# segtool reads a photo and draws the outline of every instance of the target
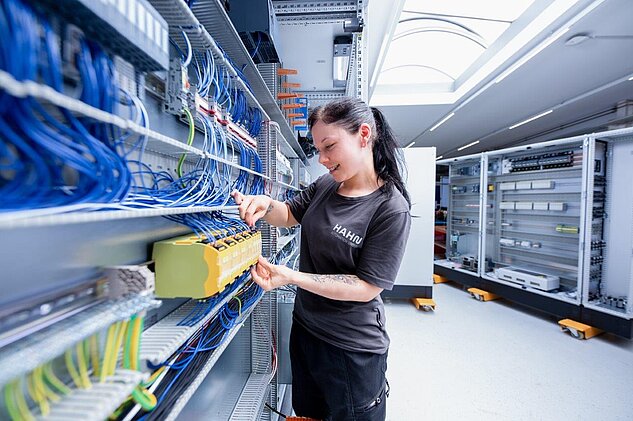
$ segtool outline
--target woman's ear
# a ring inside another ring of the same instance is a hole
[[[361,143],[361,147],[367,147],[370,141],[372,133],[371,128],[367,123],[363,123],[359,128],[359,132]]]

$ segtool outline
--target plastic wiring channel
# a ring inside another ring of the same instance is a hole
[[[160,302],[147,295],[138,295],[114,301],[108,300],[103,302],[25,338],[0,351],[0,384],[5,384],[12,379],[24,373],[31,371],[40,365],[64,353],[66,349],[114,323],[128,318],[141,311],[158,307]]]
[[[189,314],[196,304],[197,300],[192,300],[188,301],[143,333],[141,344],[140,358],[155,365],[159,364],[166,360],[172,355],[202,326],[211,319],[215,317],[224,304],[231,300],[237,293],[240,287],[246,283],[251,277],[247,277],[244,282],[229,295],[217,303],[208,314],[193,326],[179,325],[183,318]]]
[[[213,319],[208,321],[207,325],[194,332],[178,352],[161,363],[161,367],[167,367],[149,390],[157,395],[160,408],[156,408],[152,411],[144,415],[139,419],[155,418],[164,419],[166,412],[172,413],[172,408],[185,390],[189,390],[190,386],[186,384],[184,390],[182,380],[187,378],[180,379],[180,390],[175,396],[171,393],[167,394],[178,378],[185,372],[185,377],[193,374],[198,380],[198,386],[204,377],[199,377],[200,370],[207,366],[206,376],[221,354],[263,296],[263,291],[253,283],[249,284],[245,289],[241,288],[247,284],[248,276],[239,288],[233,288],[239,294],[248,294],[237,300],[239,307],[231,312],[229,305],[231,300],[227,301]],[[124,421],[128,421],[136,417],[141,408],[136,404],[129,413],[125,416]],[[172,371],[176,370],[177,374],[171,374],[171,380],[167,378]],[[205,356],[204,352],[212,352]],[[190,355],[183,359],[183,355]],[[156,410],[161,412],[157,415]],[[215,327],[210,326],[215,323]],[[191,363],[195,367],[190,367]],[[186,373],[187,369],[191,373]],[[213,336],[209,337],[210,332]]]
[[[92,420],[100,420],[107,419],[116,409],[119,405],[127,399],[138,385],[148,377],[146,373],[131,370],[117,369],[113,375],[108,377],[104,383],[94,382],[90,389],[73,389],[69,395],[65,396],[58,402],[52,402],[50,414],[42,419],[53,421],[59,421],[71,419]]]
[[[258,303],[254,303],[247,311],[243,313],[239,320],[226,337],[224,341],[213,353],[187,389],[181,394],[173,408],[169,414],[165,419],[166,421],[175,420],[190,399],[214,366],[225,350],[229,345],[234,337],[242,327]],[[261,296],[257,301],[261,300]]]

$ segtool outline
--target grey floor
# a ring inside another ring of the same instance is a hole
[[[386,302],[387,328],[392,339],[387,374],[391,387],[391,394],[388,400],[388,420],[410,420],[419,419],[444,420],[633,420],[633,342],[606,334],[587,340],[577,340],[559,330],[555,319],[503,301],[479,302],[473,299],[455,283],[434,285],[434,298],[437,304],[437,311],[426,313],[415,309],[412,304],[402,301]]]

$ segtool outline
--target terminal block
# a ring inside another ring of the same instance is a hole
[[[144,264],[134,265],[115,266],[105,268],[105,273],[107,277],[108,285],[108,295],[112,298],[118,298],[132,294],[150,294],[154,292],[155,282],[155,275],[148,267],[149,262]]]
[[[167,298],[186,297],[198,299],[202,299],[218,293],[252,265],[256,263],[261,251],[262,240],[260,232],[254,231],[246,231],[233,235],[224,234],[222,239],[212,242],[203,236],[187,235],[161,241],[154,243],[153,257],[155,261],[156,283],[156,296],[160,298]]]

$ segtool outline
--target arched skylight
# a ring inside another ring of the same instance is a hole
[[[454,91],[454,83],[509,27],[535,0],[441,0],[406,0],[376,85],[384,87],[400,85],[424,87],[425,92]]]

